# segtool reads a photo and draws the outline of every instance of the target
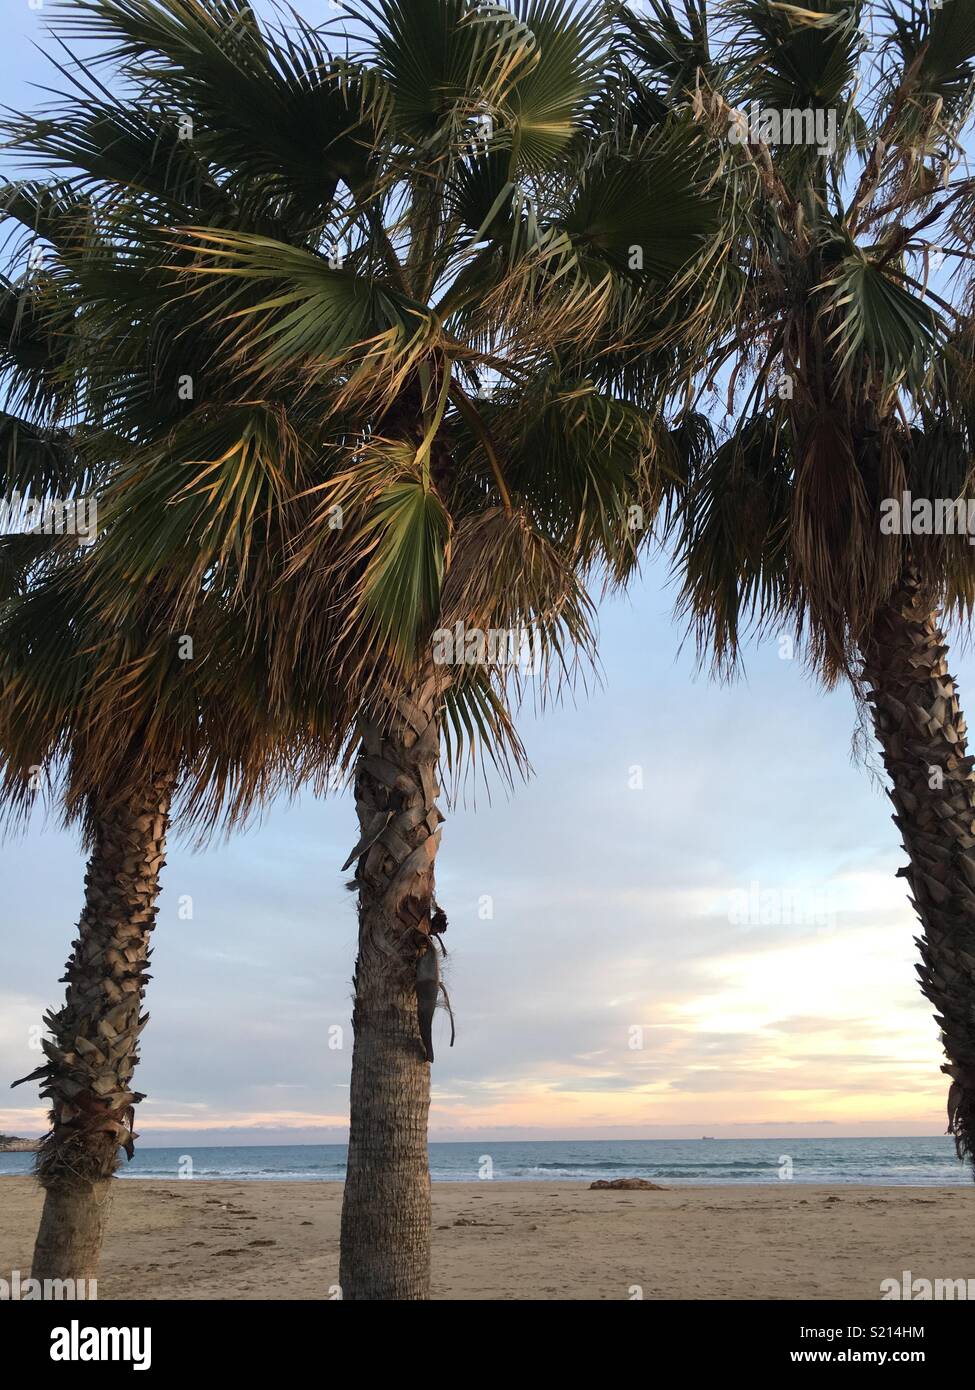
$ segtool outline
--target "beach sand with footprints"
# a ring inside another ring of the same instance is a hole
[[[975,1188],[774,1185],[729,1187],[673,1187],[663,1191],[591,1191],[584,1184],[495,1182],[435,1183],[433,1190],[433,1296],[440,1299],[517,1300],[722,1299],[881,1299],[881,1281],[909,1270],[918,1278],[965,1278],[975,1275],[970,1237],[975,1217]],[[157,1181],[133,1179],[117,1182],[98,1291],[101,1299],[327,1299],[337,1282],[341,1184],[320,1182]],[[41,1205],[40,1193],[30,1178],[0,1177],[0,1271],[28,1271]]]

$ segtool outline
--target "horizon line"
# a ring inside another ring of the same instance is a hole
[[[499,1143],[552,1144],[582,1143],[599,1144],[650,1143],[745,1142],[751,1139],[764,1142],[799,1140],[813,1142],[852,1141],[881,1141],[904,1138],[915,1139],[939,1139],[951,1137],[943,1134],[899,1134],[865,1135],[859,1134],[811,1135],[779,1134],[746,1136],[738,1135],[709,1135],[674,1137],[646,1137],[581,1139],[577,1138],[499,1139],[495,1136],[473,1137],[469,1139],[428,1139],[430,1145],[475,1144],[492,1142]],[[266,1143],[249,1142],[237,1144],[195,1143],[191,1138],[180,1142],[198,1148],[264,1148],[268,1147],[305,1148],[333,1146],[346,1147],[348,1140],[337,1140],[292,1142],[271,1140]],[[180,1143],[157,1144],[139,1143],[135,1152],[164,1150],[180,1147]],[[28,1150],[5,1150],[1,1152],[32,1152]],[[10,1136],[19,1139],[30,1139],[30,1136]]]

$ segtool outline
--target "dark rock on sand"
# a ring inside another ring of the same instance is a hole
[[[659,1191],[668,1189],[642,1178],[621,1178],[613,1180],[596,1180],[590,1184],[590,1190],[654,1190]]]

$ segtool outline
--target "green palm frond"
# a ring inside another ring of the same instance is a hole
[[[477,114],[493,112],[515,76],[538,61],[537,40],[528,27],[501,5],[475,5],[469,0],[380,0],[364,4],[363,20],[371,33],[376,68],[390,92],[393,125],[400,138],[433,157],[460,142]]]
[[[840,374],[877,372],[886,390],[893,390],[904,382],[916,393],[922,390],[932,358],[937,352],[946,327],[934,309],[899,283],[880,264],[856,252],[843,259],[814,291],[825,299],[822,311],[829,325],[828,343],[835,342]]]
[[[199,144],[189,137],[189,128],[181,126],[179,117],[147,107],[140,107],[106,96],[97,86],[91,94],[70,93],[55,114],[33,119],[22,117],[7,120],[3,125],[13,157],[35,165],[42,160],[48,168],[66,170],[71,190],[104,189],[107,183],[143,194],[167,210],[204,210],[217,225],[234,220],[235,202],[201,155]]]
[[[91,210],[86,200],[68,183],[46,183],[35,180],[7,182],[0,192],[0,224],[10,220],[19,224],[27,234],[28,243],[32,245],[36,239],[49,243],[62,251],[70,251],[84,240]],[[11,254],[13,259],[17,254],[15,249]]]
[[[457,163],[447,187],[448,202],[463,226],[479,240],[490,237],[507,245],[511,240],[514,197],[517,185],[509,176],[510,158],[505,150],[496,149]]]
[[[171,105],[167,111],[113,102],[93,79],[79,115],[77,99],[61,118],[27,133],[31,143],[67,163],[74,152],[81,167],[104,179],[142,181],[150,190],[189,205],[197,189],[195,207],[205,206],[205,192],[217,214],[238,203],[253,215],[278,216],[319,225],[333,203],[340,180],[356,188],[368,178],[368,147],[375,123],[383,122],[383,92],[375,76],[366,77],[349,61],[333,57],[318,31],[295,13],[290,35],[260,24],[249,4],[228,0],[201,5],[169,0],[162,5],[141,0],[95,0],[90,4],[57,6],[51,27],[68,40],[116,41],[100,58],[132,66],[135,73],[166,88]],[[155,127],[155,145],[147,138]]]
[[[792,5],[775,0],[730,0],[725,13],[733,35],[730,47],[731,89],[738,101],[757,99],[770,107],[783,109],[833,106],[841,103],[856,80],[857,68],[865,43],[861,27],[864,10],[863,0],[811,0],[806,6]]]
[[[694,0],[683,6],[684,13],[680,14],[669,0],[648,0],[647,14],[635,12],[623,3],[611,3],[610,10],[622,31],[624,57],[635,52],[643,69],[651,75],[651,81],[646,85],[638,80],[637,85],[644,101],[654,101],[655,107],[644,114],[658,121],[704,78],[711,78],[711,54],[707,18],[707,0]]]
[[[257,399],[215,412],[194,414],[161,440],[129,451],[100,501],[100,521],[104,534],[91,581],[108,614],[114,618],[126,610],[130,585],[140,589],[168,576],[170,585],[178,584],[182,595],[192,601],[208,575],[214,589],[239,588],[249,571],[264,564],[266,550],[280,530],[282,512],[301,487],[310,451],[282,409]]]
[[[609,30],[605,9],[589,0],[571,8],[556,0],[513,0],[512,9],[533,37],[535,61],[522,67],[503,97],[502,108],[511,125],[512,166],[534,173],[554,166],[561,159],[580,128],[586,107],[598,97],[600,74],[607,61]]]
[[[541,534],[560,547],[570,547],[581,567],[604,567],[620,578],[632,568],[639,545],[648,537],[663,494],[664,481],[674,470],[667,433],[656,411],[640,409],[598,389],[591,383],[551,378],[530,395],[519,410],[501,396],[489,418],[501,448],[505,471],[514,495],[522,498]]]
[[[79,460],[73,436],[65,431],[45,430],[5,412],[0,412],[0,476],[3,496],[9,497],[12,492],[42,498],[48,495],[65,499],[77,488],[84,492],[89,479]]]
[[[38,571],[50,558],[51,554],[59,544],[59,539],[55,534],[0,534],[0,606],[22,595],[28,590]]]
[[[232,331],[232,344],[238,357],[246,356],[254,372],[267,373],[299,366],[318,376],[349,368],[355,371],[340,398],[371,381],[376,394],[393,390],[437,338],[438,326],[427,308],[394,288],[344,268],[329,265],[328,258],[277,241],[243,233],[223,233],[189,228],[186,249],[200,253],[186,274],[207,277],[221,276],[247,281],[271,291],[267,297],[231,310],[224,321]]]
[[[441,585],[450,547],[451,521],[440,497],[419,479],[403,478],[379,492],[353,543],[366,559],[359,587],[359,603],[380,650],[389,649],[401,661],[409,662],[419,643],[428,636],[440,609]]]
[[[620,154],[610,155],[583,172],[563,224],[576,246],[612,266],[619,274],[640,281],[660,282],[666,288],[708,237],[719,228],[717,203],[708,195],[698,175],[699,158],[681,139],[680,144],[646,141],[633,144]]]

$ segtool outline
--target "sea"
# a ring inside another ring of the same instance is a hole
[[[433,1181],[467,1181],[483,1178],[523,1182],[570,1181],[578,1182],[638,1176],[670,1185],[713,1185],[775,1183],[785,1180],[813,1184],[934,1185],[970,1183],[970,1169],[956,1159],[953,1142],[945,1136],[885,1138],[670,1139],[618,1140],[432,1142],[428,1148]],[[341,1181],[345,1174],[346,1145],[186,1146],[176,1147],[139,1146],[132,1161],[122,1166],[120,1178],[172,1179],[181,1175],[204,1179]],[[0,1175],[30,1172],[33,1158],[31,1153],[0,1153]]]

